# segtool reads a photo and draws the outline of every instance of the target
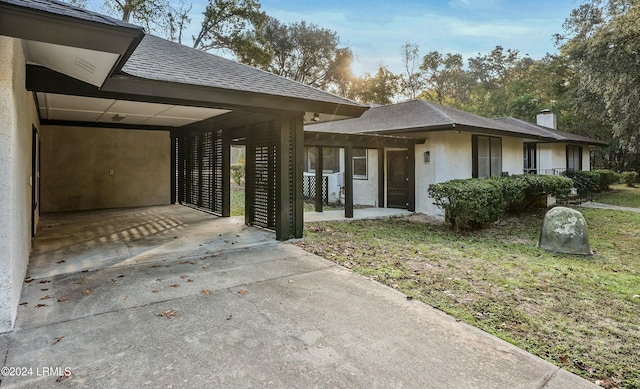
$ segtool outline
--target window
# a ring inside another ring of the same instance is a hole
[[[574,145],[567,145],[566,149],[567,163],[567,170],[582,170],[582,147]]]
[[[524,161],[523,166],[523,172],[526,174],[537,174],[537,145],[534,143],[523,143],[523,157]]]
[[[339,148],[322,148],[323,160],[323,173],[333,173],[339,171]],[[314,147],[306,147],[305,150],[306,159],[305,157],[305,172],[315,172],[316,168],[316,153],[317,149]]]
[[[472,150],[473,165],[472,178],[482,178],[494,176],[501,176],[502,172],[502,155],[501,138],[477,135],[473,135],[472,140]]]
[[[353,149],[353,177],[356,179],[367,179],[367,149]]]

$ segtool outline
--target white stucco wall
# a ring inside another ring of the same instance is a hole
[[[537,145],[538,161],[538,171],[544,174],[553,174],[553,169],[558,169],[565,170],[567,165],[566,158],[566,144],[562,143],[542,143]]]
[[[443,216],[442,211],[433,204],[433,200],[428,194],[429,185],[456,179],[472,178],[472,133],[466,132],[444,131],[440,132],[423,133],[427,140],[424,145],[416,145],[416,212],[424,213],[430,215]],[[523,139],[512,137],[502,137],[502,171],[507,172],[511,175],[523,173]],[[430,162],[424,162],[424,155],[426,151],[430,151]]]
[[[507,172],[511,175],[519,174],[523,174],[523,142],[522,138],[508,137],[502,137],[502,171]]]
[[[170,204],[170,133],[163,131],[123,130],[119,129],[43,126],[40,132],[42,141],[41,186],[42,212],[54,212],[159,205]]]
[[[12,329],[16,314],[22,286],[28,264],[31,241],[31,188],[30,184],[31,162],[32,125],[39,125],[35,104],[32,95],[25,90],[25,58],[20,40],[0,36],[0,219],[0,332],[6,332]]]
[[[354,205],[378,206],[378,151],[375,149],[369,149],[367,152],[367,179],[354,178],[353,182],[354,198]]]

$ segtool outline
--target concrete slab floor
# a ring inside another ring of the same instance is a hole
[[[96,270],[102,268],[169,259],[197,257],[207,254],[257,245],[275,244],[275,233],[244,225],[244,217],[221,218],[180,205],[47,214],[41,216],[26,277],[36,279],[62,274],[69,274],[84,270]]]
[[[9,346],[5,366],[31,368],[32,375],[3,377],[0,388],[49,388],[56,384],[57,373],[68,366],[72,375],[61,384],[76,387],[157,387],[190,388],[204,387],[471,388],[592,388],[596,386],[513,346],[417,301],[408,301],[403,294],[286,243],[246,248],[196,258],[137,263],[85,272],[53,276],[25,283],[15,332],[0,337]]]
[[[377,208],[374,207],[370,208],[360,208],[354,209],[354,218],[344,218],[344,210],[334,210],[319,212],[304,212],[304,222],[340,221],[343,221],[365,219],[371,219],[406,216],[414,214],[413,212],[402,209],[388,208]]]

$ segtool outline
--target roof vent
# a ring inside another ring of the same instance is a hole
[[[84,59],[79,57],[76,57],[75,61],[75,65],[89,73],[92,74],[96,71],[96,66]]]

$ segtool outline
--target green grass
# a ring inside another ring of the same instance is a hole
[[[594,201],[606,204],[616,205],[620,206],[640,208],[640,187],[628,187],[624,184],[620,184],[618,185],[613,185],[611,191],[601,193],[594,195]]]
[[[590,242],[595,255],[590,257],[560,255],[538,250],[536,243],[544,211],[538,211],[515,218],[507,218],[485,230],[462,234],[454,233],[443,225],[425,223],[419,216],[381,220],[321,223],[310,223],[305,226],[305,241],[299,244],[307,250],[334,261],[358,273],[390,286],[514,344],[555,364],[593,381],[597,380],[609,387],[640,388],[640,261],[640,214],[597,209],[580,209],[589,224]]]
[[[232,186],[231,190],[230,207],[230,216],[241,216],[245,214],[245,192],[243,187]]]
[[[245,214],[245,194],[244,187],[232,186],[231,191],[230,208],[230,212],[231,216],[240,216]],[[304,212],[311,212],[315,211],[315,203],[312,201],[304,201]],[[342,205],[331,204],[327,205],[325,204],[323,207],[323,211],[338,210],[344,209]]]

